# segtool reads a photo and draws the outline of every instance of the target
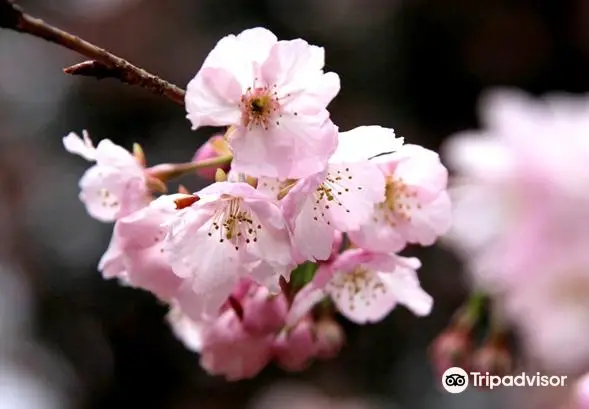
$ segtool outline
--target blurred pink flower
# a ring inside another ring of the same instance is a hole
[[[394,252],[402,250],[409,243],[420,244],[426,246],[431,245],[450,228],[451,218],[451,205],[447,190],[447,171],[440,161],[438,154],[421,146],[408,144],[400,147],[396,152],[378,159],[386,178],[386,198],[375,206],[372,216],[368,222],[355,231],[349,233],[350,238],[356,245],[378,252]]]
[[[526,344],[526,352],[552,369],[572,370],[589,363],[589,348],[583,338],[589,329],[589,258],[586,254],[589,246],[589,132],[589,99],[569,96],[552,96],[541,99],[534,99],[519,92],[502,90],[490,93],[482,101],[482,117],[485,129],[478,132],[465,132],[453,137],[446,146],[446,156],[457,172],[457,185],[452,192],[454,207],[454,224],[447,238],[464,256],[477,282],[485,291],[499,298],[498,304],[504,314],[515,323]]]
[[[455,203],[453,228],[447,238],[471,261],[475,276],[487,286],[500,287],[511,286],[515,280],[524,283],[535,274],[539,254],[546,259],[563,256],[571,246],[584,248],[589,239],[589,221],[587,210],[589,203],[587,160],[589,156],[589,139],[585,137],[589,129],[589,99],[575,97],[554,96],[536,100],[520,92],[502,90],[489,93],[482,101],[482,119],[487,128],[478,132],[463,132],[451,138],[445,148],[447,160],[457,171],[457,186],[452,193]]]
[[[234,155],[232,166],[235,170],[256,177],[301,178],[322,171],[329,157],[337,147],[337,128],[331,121],[326,107],[340,90],[340,80],[336,73],[324,73],[324,48],[310,45],[304,40],[279,41],[273,33],[263,28],[255,28],[222,38],[207,57],[199,71],[187,86],[186,101],[187,116],[194,129],[204,126],[234,126],[229,136],[229,142]]]
[[[179,211],[176,216],[170,223],[170,229],[165,241],[164,249],[174,273],[184,280],[183,286],[193,290],[184,294],[183,301],[192,304],[186,313],[197,319],[200,314],[214,314],[225,301],[240,279],[248,277],[277,289],[279,276],[288,276],[293,266],[290,236],[285,220],[279,208],[266,196],[245,183],[218,182],[211,185],[198,192],[200,199],[192,205]]]
[[[275,355],[277,363],[284,369],[292,371],[300,371],[307,368],[310,363],[317,353],[318,349],[314,333],[314,325],[313,321],[310,317],[299,321],[293,328],[285,330],[277,336],[273,344],[273,351]]]
[[[145,206],[149,203],[148,191],[143,167],[130,152],[106,139],[101,141],[95,149],[87,132],[83,131],[83,139],[73,132],[63,138],[63,143],[66,150],[96,164],[87,170],[80,180],[80,200],[84,203],[89,214],[94,218],[103,222],[111,222]]]
[[[205,327],[202,331],[201,366],[210,374],[223,376],[230,381],[245,379],[254,377],[268,364],[272,356],[271,346],[273,337],[269,334],[259,335],[253,335],[245,331],[241,321],[233,309],[227,309],[212,324]]]
[[[128,285],[150,291],[161,299],[168,300],[175,295],[181,283],[181,279],[174,274],[164,254],[164,239],[168,230],[166,223],[179,212],[176,208],[175,200],[190,196],[181,194],[161,196],[146,207],[118,220],[115,225],[110,245],[100,261],[99,268],[105,278],[117,277]]]
[[[231,152],[228,147],[223,134],[219,134],[211,137],[196,151],[192,161],[197,162],[230,154]],[[197,170],[196,173],[203,179],[211,181],[215,181],[215,177],[217,168],[213,167],[205,167]],[[221,166],[219,167],[227,173],[230,167],[229,165]]]

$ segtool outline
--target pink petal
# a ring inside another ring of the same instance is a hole
[[[213,68],[205,67],[188,84],[185,100],[187,113],[187,118],[191,121],[193,131],[203,126],[223,126],[235,124],[239,124],[241,119],[241,113],[239,107],[239,103],[242,93],[242,87],[236,78],[228,71],[222,68]]]
[[[107,222],[115,220],[119,215],[123,199],[126,195],[127,186],[129,182],[119,169],[113,167],[97,166],[93,166],[85,172],[80,181],[80,189],[81,187],[80,199],[85,205],[87,210],[90,215],[100,221]]]
[[[84,140],[77,135],[76,133],[72,132],[70,133],[62,139],[63,144],[66,150],[70,153],[75,154],[80,156],[88,161],[96,161],[96,151],[90,140],[88,135],[86,131],[84,131]]]
[[[323,200],[325,212],[333,227],[344,232],[357,229],[362,225],[372,216],[375,204],[385,201],[385,177],[377,166],[367,161],[357,163],[329,164],[328,173],[323,185],[330,189],[334,199],[330,201],[328,197]]]
[[[406,185],[418,188],[419,191],[430,195],[434,195],[447,188],[448,172],[441,162],[438,154],[430,150],[417,145],[406,144],[394,155],[400,159],[395,169],[394,174],[394,178],[401,178]]]
[[[397,252],[402,250],[406,244],[406,240],[399,230],[390,226],[386,221],[385,223],[382,209],[375,209],[375,217],[368,219],[366,223],[357,230],[347,232],[348,236],[352,242],[358,246],[377,252]]]
[[[298,216],[296,219],[293,234],[294,243],[299,257],[298,262],[302,262],[308,260],[314,261],[319,260],[327,260],[331,255],[334,238],[334,228],[328,224],[325,218],[316,216],[317,212],[313,209],[314,204],[311,198],[304,203]]]
[[[327,286],[326,289],[340,312],[350,320],[358,324],[372,323],[380,321],[386,317],[396,304],[396,299],[393,293],[391,293],[378,274],[372,271],[366,271],[356,273],[352,271],[336,271],[333,277]]]
[[[442,192],[436,199],[429,203],[422,205],[421,209],[418,209],[412,212],[411,227],[404,225],[402,227],[405,231],[405,236],[409,242],[418,243],[424,246],[428,246],[433,245],[440,236],[448,232],[451,226],[452,220],[452,206],[449,196],[446,192]]]
[[[333,271],[328,264],[320,264],[312,281],[302,288],[297,294],[294,299],[286,319],[286,323],[289,327],[293,326],[301,320],[313,307],[327,296],[325,289],[325,287],[333,275]]]
[[[170,310],[167,319],[175,336],[190,350],[196,352],[200,352],[202,348],[202,335],[204,323],[191,320],[181,309],[176,306]]]
[[[415,269],[421,265],[417,259],[410,259],[402,257],[398,257],[399,263],[396,269],[392,272],[383,272],[379,273],[379,278],[383,281],[398,303],[403,305],[410,309],[415,315],[422,316],[428,315],[431,311],[433,304],[433,298],[421,288]]]
[[[119,277],[126,280],[126,270],[124,262],[124,254],[121,249],[118,236],[114,231],[112,237],[112,238],[106,251],[99,261],[98,269],[106,279],[110,278]]]
[[[134,175],[139,175],[144,172],[132,154],[121,146],[115,144],[108,139],[102,139],[96,147],[96,161],[98,165],[103,166],[115,167],[120,169],[124,169],[128,172]]]
[[[297,39],[288,41],[280,41],[273,45],[267,59],[261,67],[262,78],[269,84],[275,84],[281,91],[283,97],[290,93],[293,97],[298,93],[305,91],[308,87],[309,83],[313,84],[313,80],[323,75],[322,69],[324,65],[324,53],[321,48],[312,46],[302,39]]]
[[[254,28],[245,30],[236,36],[241,48],[247,51],[248,57],[258,64],[262,64],[267,59],[271,49],[278,41],[277,37],[270,31],[261,27]]]

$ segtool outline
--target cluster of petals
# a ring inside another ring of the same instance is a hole
[[[115,222],[110,245],[98,265],[105,278],[116,278],[123,284],[149,291],[171,307],[170,322],[176,334],[189,348],[200,353],[203,369],[231,380],[253,377],[272,359],[287,370],[302,370],[311,359],[331,356],[340,345],[338,329],[324,320],[314,320],[314,305],[328,298],[339,312],[358,324],[380,321],[399,304],[421,316],[429,314],[433,299],[422,289],[417,274],[419,260],[398,255],[408,245],[430,246],[449,229],[451,217],[450,199],[447,191],[448,173],[435,152],[397,137],[392,129],[376,126],[361,126],[342,133],[332,121],[327,106],[341,89],[338,74],[324,71],[325,51],[300,39],[284,41],[262,27],[221,38],[188,85],[186,95],[187,116],[195,129],[205,126],[227,127],[225,134],[217,134],[195,153],[193,161],[206,161],[219,156],[232,157],[230,167],[197,174],[215,181],[197,192],[163,195],[154,200],[153,178],[174,168],[163,164],[146,170],[144,161],[106,139],[94,148],[86,134],[83,139],[72,133],[63,139],[66,149],[96,163],[82,178],[80,196],[93,218]],[[317,263],[317,272],[296,295],[283,289],[293,283],[292,271],[306,263]]]
[[[546,365],[556,369],[572,369],[583,362],[589,362],[589,350],[583,340],[589,315],[589,259],[585,253],[589,243],[589,140],[586,136],[589,131],[589,98],[564,95],[552,95],[537,99],[515,90],[495,90],[483,98],[481,108],[483,130],[463,132],[451,138],[446,147],[446,155],[450,165],[456,170],[456,185],[451,193],[453,200],[453,225],[447,239],[464,256],[477,283],[487,292],[500,298],[504,313],[516,323],[528,346],[528,351]]]
[[[95,165],[88,169],[80,180],[80,200],[84,203],[89,214],[95,219],[105,222],[111,222],[140,208],[144,207],[149,201],[146,176],[143,167],[131,153],[108,139],[102,140],[95,148],[86,130],[82,137],[72,132],[63,138],[64,147],[69,152],[80,156],[90,162],[95,162]]]
[[[188,316],[181,307],[175,305],[169,313],[168,320],[175,334],[187,348],[199,353],[201,366],[210,374],[225,377],[229,382],[254,377],[272,361],[288,371],[299,371],[305,369],[312,360],[332,357],[342,345],[341,337],[334,341],[332,334],[322,321],[316,322],[310,315],[292,327],[285,326],[290,304],[284,294],[272,294],[267,288],[249,280],[241,280],[232,292],[228,302],[224,304],[215,318],[207,320],[195,320]]]

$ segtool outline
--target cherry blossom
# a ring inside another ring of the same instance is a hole
[[[459,182],[452,190],[454,206],[453,226],[446,238],[466,259],[478,282],[491,292],[504,291],[528,282],[531,274],[535,274],[536,255],[552,253],[553,257],[564,256],[572,247],[583,246],[589,239],[589,227],[586,209],[589,205],[589,196],[585,187],[589,181],[586,170],[589,144],[585,135],[589,129],[589,102],[585,99],[553,95],[540,99],[535,99],[520,92],[508,90],[494,90],[481,99],[482,118],[486,128],[479,131],[467,131],[454,135],[444,147],[445,155],[450,165],[458,172]]]
[[[382,158],[380,166],[386,176],[385,200],[375,205],[371,219],[357,230],[348,233],[354,243],[367,249],[379,252],[401,251],[408,242],[425,246],[431,245],[451,227],[451,203],[447,190],[447,170],[442,164],[437,153],[417,145],[405,144],[395,152]]]
[[[324,49],[307,43],[302,39],[279,41],[274,34],[264,28],[255,28],[222,38],[207,57],[198,73],[188,84],[186,96],[187,116],[194,130],[203,126],[232,126],[229,136],[229,143],[234,155],[232,169],[254,176],[277,177],[281,179],[305,177],[323,170],[325,164],[337,146],[337,128],[331,121],[326,107],[339,91],[340,83],[337,73],[323,73],[325,56]]]
[[[176,201],[184,199],[197,200],[193,196],[178,194],[162,196],[152,202],[146,207],[118,220],[115,224],[113,235],[109,247],[103,256],[99,264],[99,269],[105,278],[118,277],[124,284],[144,289],[153,293],[162,299],[168,300],[175,296],[181,283],[181,279],[173,273],[164,253],[164,239],[167,233],[167,227],[166,222],[177,214]]]
[[[366,126],[357,128],[340,134],[338,148],[330,160],[326,169],[319,173],[297,181],[283,200],[282,205],[285,215],[292,225],[294,240],[299,261],[310,260],[325,260],[331,255],[335,231],[345,232],[360,229],[372,215],[375,205],[385,200],[385,178],[378,166],[378,161],[369,160],[379,154],[389,154],[402,146],[403,141],[396,138],[393,130],[374,126]]]
[[[293,371],[300,371],[306,368],[312,359],[316,356],[318,349],[315,338],[312,319],[308,318],[298,322],[293,328],[282,332],[273,343],[273,350],[278,364],[285,369]]]
[[[287,276],[293,266],[290,234],[285,220],[279,208],[266,196],[245,183],[218,182],[198,192],[200,199],[192,205],[179,211],[174,219],[170,223],[170,229],[165,241],[164,249],[174,273],[183,279],[185,285],[192,288],[193,308],[207,314],[219,308],[241,278],[249,277],[261,283],[266,283],[273,288],[278,288],[277,282],[280,276]],[[188,312],[192,317],[200,315],[198,311]]]
[[[319,269],[312,282],[297,295],[287,322],[293,324],[316,303],[326,296],[330,297],[340,312],[350,320],[359,324],[378,322],[384,318],[399,304],[403,305],[419,316],[428,315],[433,305],[432,298],[421,287],[415,271],[422,265],[418,259],[398,256],[394,254],[373,253],[363,249],[346,250],[330,265]]]
[[[111,222],[136,210],[147,205],[149,200],[145,174],[142,167],[131,153],[107,139],[101,141],[95,149],[87,132],[83,131],[83,139],[73,132],[63,138],[63,143],[66,150],[96,164],[87,170],[80,180],[80,200],[84,203],[89,214],[94,218],[103,222]]]
[[[234,310],[228,309],[220,315],[218,319],[204,328],[201,334],[202,338],[201,357],[200,361],[201,365],[210,375],[222,375],[228,380],[239,380],[254,377],[269,363],[272,357],[272,335],[253,335],[244,330],[242,323]]]

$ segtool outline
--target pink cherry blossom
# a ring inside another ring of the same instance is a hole
[[[572,372],[585,368],[589,363],[589,346],[586,341],[586,335],[589,330],[589,257],[585,249],[572,250],[563,257],[546,257],[541,254],[537,254],[537,263],[534,269],[534,278],[525,285],[510,285],[497,301],[505,316],[515,327],[522,341],[528,356],[551,370]]]
[[[394,254],[373,253],[363,249],[346,250],[331,264],[320,267],[311,283],[301,290],[295,299],[287,320],[288,325],[295,323],[314,305],[328,295],[342,314],[352,321],[361,324],[378,322],[384,318],[399,304],[406,306],[415,314],[421,316],[429,315],[434,301],[421,287],[415,271],[422,265],[418,259],[398,256]]]
[[[482,99],[482,118],[486,128],[479,131],[462,132],[452,137],[445,147],[447,162],[458,171],[459,183],[451,192],[455,203],[453,228],[447,237],[449,243],[463,253],[478,281],[486,288],[492,291],[526,283],[535,272],[536,255],[551,253],[553,257],[564,256],[571,247],[584,246],[589,239],[589,224],[586,210],[589,206],[587,160],[589,156],[589,142],[585,136],[589,128],[589,99],[569,96],[549,96],[542,99],[534,99],[517,91],[495,90]]]
[[[234,126],[228,140],[234,155],[232,166],[235,170],[254,176],[277,177],[281,179],[305,177],[323,170],[325,164],[337,146],[337,128],[331,121],[326,107],[339,91],[340,87],[339,77],[334,73],[324,73],[324,49],[307,43],[300,39],[279,42],[274,34],[263,28],[255,28],[222,38],[207,57],[198,73],[188,84],[186,96],[187,116],[194,129],[204,126]]]
[[[202,349],[203,339],[202,340],[203,331],[205,327],[205,323],[192,320],[178,305],[173,305],[166,318],[175,336],[179,340],[191,351],[200,353]]]
[[[313,331],[313,324],[312,319],[308,318],[298,322],[293,328],[282,332],[275,340],[273,345],[273,349],[276,360],[281,367],[290,371],[300,371],[306,368],[315,356],[318,350]]]
[[[284,326],[286,317],[288,310],[288,304],[286,298],[283,293],[273,294],[265,287],[253,283],[248,292],[242,299],[243,317],[242,321],[245,330],[252,334],[266,334],[278,332]]]
[[[589,243],[589,205],[587,161],[589,157],[589,99],[570,96],[550,96],[535,98],[516,91],[495,90],[482,99],[482,121],[485,127],[479,131],[462,132],[452,137],[444,149],[449,163],[456,171],[459,183],[452,191],[454,206],[454,223],[447,239],[463,256],[478,285],[495,298],[505,318],[513,323],[523,342],[526,352],[545,366],[557,370],[577,370],[589,363],[589,349],[584,339],[589,317],[589,259],[586,254]]]
[[[147,205],[149,201],[148,192],[144,170],[131,153],[107,139],[101,141],[95,149],[87,132],[83,131],[83,139],[73,132],[63,138],[63,143],[66,150],[96,164],[87,170],[80,180],[80,200],[84,203],[89,214],[94,218],[103,222],[111,222]]]
[[[368,222],[358,229],[349,233],[350,239],[357,245],[373,251],[382,252],[400,251],[409,243],[420,244],[426,246],[431,245],[451,227],[451,204],[447,190],[447,171],[436,153],[421,146],[406,144],[390,155],[380,158],[381,167],[386,176],[386,199],[374,207],[374,212]]]
[[[170,224],[170,230],[165,242],[164,249],[174,273],[184,280],[183,287],[192,289],[192,294],[184,294],[191,299],[192,306],[187,313],[194,318],[215,311],[222,305],[241,278],[249,278],[277,289],[279,276],[287,276],[293,267],[290,234],[285,220],[279,208],[266,196],[245,183],[218,182],[198,192],[200,200],[192,205],[178,212],[175,218]]]
[[[340,144],[324,171],[300,180],[292,187],[282,202],[283,211],[292,226],[298,261],[313,260],[325,260],[330,257],[334,241],[334,231],[346,232],[360,229],[372,216],[375,206],[385,200],[385,178],[376,161],[369,160],[376,155],[393,152],[402,146],[403,141],[396,138],[393,130],[374,126],[366,126],[357,128],[339,135]],[[360,146],[364,148],[353,149]]]
[[[141,288],[153,293],[162,299],[167,300],[176,295],[181,283],[181,279],[173,273],[164,253],[164,239],[167,233],[166,222],[177,214],[175,200],[186,197],[188,195],[176,194],[167,196],[161,196],[147,206],[121,219],[117,220],[109,247],[99,263],[99,269],[105,278],[117,277],[130,286]]]
[[[196,151],[192,162],[197,162],[222,156],[227,155],[231,153],[228,147],[223,134],[219,134],[213,136]],[[197,169],[196,173],[202,178],[214,182],[217,168],[215,167],[206,167],[204,168]],[[226,172],[229,172],[229,165],[218,166]]]
[[[220,375],[231,381],[251,378],[257,375],[270,361],[272,357],[272,335],[255,336],[245,331],[239,318],[232,309],[228,309],[220,315],[218,319],[201,331],[202,340],[200,364],[210,375]]]

